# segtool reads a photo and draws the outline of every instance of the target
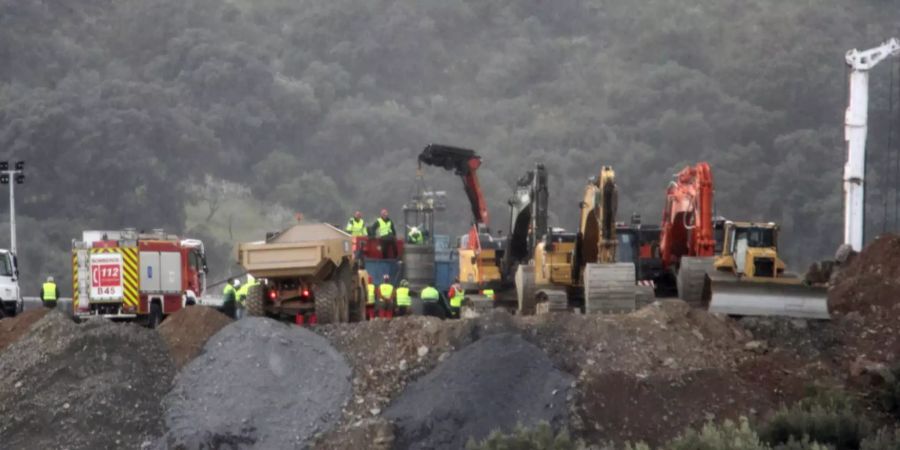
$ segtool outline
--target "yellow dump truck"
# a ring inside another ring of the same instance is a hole
[[[364,270],[358,270],[353,255],[351,235],[328,224],[315,223],[295,225],[278,233],[270,234],[265,241],[241,243],[238,249],[238,260],[241,266],[260,283],[250,289],[246,301],[246,308],[249,315],[273,317],[295,321],[300,324],[322,324],[365,320],[365,288],[368,277]]]

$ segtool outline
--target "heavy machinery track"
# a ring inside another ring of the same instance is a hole
[[[636,308],[639,309],[652,303],[655,301],[655,295],[654,288],[650,286],[639,285],[635,287],[636,289]]]
[[[583,270],[585,313],[614,313],[629,312],[636,309],[636,298],[635,271],[633,263],[613,263],[609,264],[587,264]]]
[[[710,298],[710,286],[709,279],[707,274],[713,269],[713,257],[682,257],[680,261],[680,267],[676,277],[678,293],[679,298],[693,307],[704,308],[708,306]]]
[[[534,267],[530,266],[520,265],[517,269],[515,277],[516,290],[518,305],[517,312],[521,315],[531,315],[535,314],[536,299],[535,294],[535,284]]]

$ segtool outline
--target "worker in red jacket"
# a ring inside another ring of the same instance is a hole
[[[462,304],[465,297],[465,293],[460,283],[459,278],[455,278],[448,292],[448,295],[452,316],[459,318]]]

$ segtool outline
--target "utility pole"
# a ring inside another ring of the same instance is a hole
[[[10,170],[9,165],[7,161],[0,161],[0,184],[9,185],[10,207],[10,251],[15,257],[17,253],[16,226],[15,217],[15,201],[14,186],[17,184],[23,184],[25,179],[24,168],[24,161],[20,161],[16,162],[13,170]]]

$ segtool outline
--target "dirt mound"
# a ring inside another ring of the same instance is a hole
[[[485,337],[454,353],[427,375],[412,383],[385,411],[384,417],[393,420],[396,428],[395,449],[463,448],[469,438],[483,439],[493,430],[510,430],[518,424],[533,425],[541,421],[547,421],[557,426],[565,424],[567,413],[567,392],[572,380],[570,376],[556,369],[550,360],[541,350],[515,334],[504,333]]]
[[[565,314],[538,316],[522,319],[528,339],[544,349],[567,372],[578,374],[582,371],[600,372],[614,370],[643,376],[658,372],[679,372],[709,368],[734,368],[746,354],[742,345],[750,338],[746,332],[731,319],[692,309],[681,300],[664,300],[627,315],[581,315]]]
[[[27,333],[31,326],[45,316],[50,310],[46,308],[39,308],[23,312],[14,318],[5,318],[0,321],[0,352],[14,342],[18,340]]]
[[[58,311],[52,311],[32,326],[27,335],[7,348],[0,356],[0,441],[7,448],[138,448],[160,433],[162,409],[159,400],[170,388],[174,369],[163,341],[154,331],[135,326],[99,321],[78,325]]]
[[[682,433],[686,427],[699,427],[711,420],[736,419],[740,416],[768,411],[777,405],[766,389],[747,383],[730,371],[705,369],[681,374],[663,374],[639,377],[620,372],[610,372],[588,375],[587,379],[579,380],[579,388],[576,396],[573,429],[594,442],[611,440],[620,444],[627,441],[644,441],[652,445],[658,445]]]
[[[181,310],[170,316],[162,323],[158,329],[168,346],[177,367],[181,368],[198,355],[209,338],[231,322],[230,318],[212,308],[201,306],[192,306]]]
[[[377,415],[397,393],[403,390],[409,381],[430,371],[442,357],[446,358],[448,353],[473,341],[478,326],[476,321],[442,320],[432,317],[413,316],[387,320],[376,320],[363,323],[334,325],[313,328],[316,332],[324,336],[340,351],[345,355],[354,370],[354,400],[347,405],[345,413],[348,423]]]
[[[287,325],[266,318],[249,318],[229,324],[207,342],[202,354],[189,363],[178,376],[174,387],[164,400],[167,433],[157,446],[165,448],[295,448],[304,446],[316,433],[329,430],[341,417],[341,409],[351,394],[351,371],[344,359],[325,339],[306,329]]]
[[[892,235],[884,235],[878,237],[838,273],[833,287],[829,292],[829,307],[831,311],[843,314],[854,312],[866,314],[897,316],[896,306],[900,303],[900,255],[900,236]]]

